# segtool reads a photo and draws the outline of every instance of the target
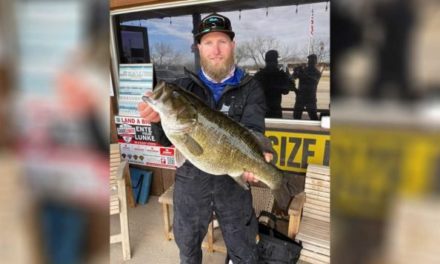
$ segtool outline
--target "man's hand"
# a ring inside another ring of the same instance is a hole
[[[138,104],[138,109],[140,116],[148,122],[152,122],[155,123],[160,122],[160,118],[159,114],[150,107],[147,103],[143,102],[142,102]],[[146,96],[151,96],[152,92],[148,92],[147,91]]]
[[[266,161],[267,162],[269,163],[270,162],[273,160],[273,154],[269,152],[265,152],[263,153]]]
[[[245,181],[250,182],[257,182],[259,181],[257,177],[259,176],[255,175],[251,172],[245,171],[242,176]],[[271,162],[273,158],[273,154],[268,152],[265,152],[264,154],[263,152],[266,162]]]

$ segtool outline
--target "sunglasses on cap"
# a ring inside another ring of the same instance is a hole
[[[214,29],[227,30],[231,30],[231,26],[230,22],[227,18],[217,15],[211,15],[202,20],[201,25],[200,23],[199,33],[209,32],[210,31]]]
[[[203,19],[202,20],[199,25],[197,34],[195,34],[195,39],[199,44],[201,39],[205,34],[212,32],[222,32],[226,34],[233,40],[235,34],[232,30],[231,24],[230,20],[226,17],[214,13],[208,16]]]

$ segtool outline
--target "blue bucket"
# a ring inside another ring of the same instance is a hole
[[[152,179],[152,172],[147,170],[135,168],[130,168],[130,172],[133,191],[134,200],[139,204],[146,204],[148,201],[150,192],[150,188]]]

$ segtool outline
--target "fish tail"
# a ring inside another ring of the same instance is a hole
[[[282,171],[283,176],[279,181],[277,185],[273,190],[272,188],[272,193],[276,202],[278,207],[283,210],[287,211],[290,204],[292,198],[291,193],[289,190],[288,183],[288,177],[285,176],[283,172]]]
[[[279,188],[277,189],[273,189],[272,191],[272,195],[273,195],[277,205],[279,208],[285,211],[287,211],[289,205],[291,200],[291,198],[289,194],[285,189],[286,188]]]

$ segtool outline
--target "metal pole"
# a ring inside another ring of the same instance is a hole
[[[310,35],[309,37],[308,51],[308,55],[310,55],[311,44],[311,40],[312,38]]]
[[[195,64],[194,62],[196,72],[198,72],[200,69],[200,58],[199,51],[197,47],[198,42],[194,40],[194,41],[191,48],[194,54]],[[194,13],[193,15],[192,13],[193,21],[193,31],[192,29],[193,36],[197,33],[198,29],[198,26],[201,20],[201,15],[198,13]]]
[[[310,25],[309,42],[308,51],[308,55],[310,55],[310,52],[313,35],[314,29],[314,21],[313,6],[311,9]]]

